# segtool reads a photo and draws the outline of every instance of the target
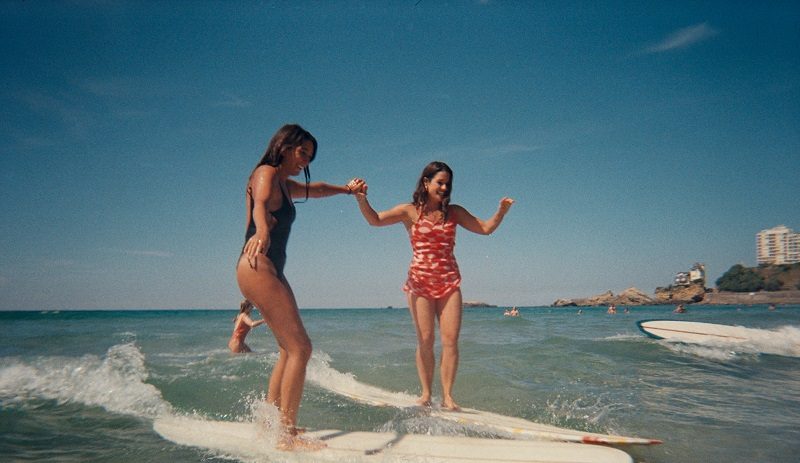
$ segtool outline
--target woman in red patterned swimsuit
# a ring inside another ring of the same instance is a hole
[[[453,410],[461,409],[451,396],[459,359],[458,344],[462,314],[461,276],[453,253],[457,225],[477,234],[489,235],[496,230],[514,201],[506,197],[502,198],[497,212],[486,221],[475,217],[463,207],[450,204],[453,175],[452,170],[444,163],[435,161],[425,167],[418,182],[412,203],[404,203],[382,212],[376,212],[367,202],[367,184],[363,185],[356,195],[360,210],[369,224],[373,226],[384,226],[403,222],[409,234],[413,253],[406,283],[403,288],[406,293],[418,340],[416,363],[422,389],[419,405],[431,406],[431,392],[435,363],[434,349],[435,333],[435,319],[439,321],[442,350],[440,364],[440,373],[442,385],[442,407]]]

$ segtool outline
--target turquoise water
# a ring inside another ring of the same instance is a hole
[[[461,405],[574,429],[663,439],[664,445],[624,448],[639,462],[794,462],[800,447],[800,306],[781,307],[772,313],[765,307],[691,307],[688,314],[673,315],[670,307],[634,307],[629,314],[606,315],[601,308],[583,309],[522,308],[522,318],[503,317],[501,309],[467,309],[463,321],[460,367],[454,395]],[[0,455],[4,461],[115,461],[223,462],[231,459],[166,441],[151,429],[154,418],[165,415],[189,415],[220,420],[250,420],[276,358],[275,342],[264,327],[257,327],[247,339],[255,354],[232,356],[226,349],[235,310],[226,311],[114,311],[0,312]],[[315,348],[300,416],[301,426],[350,430],[392,430],[421,433],[486,435],[484,430],[459,427],[405,411],[361,405],[326,390],[325,384],[350,378],[391,391],[419,393],[414,360],[415,338],[406,309],[320,309],[301,311]],[[764,340],[740,346],[691,346],[652,340],[638,332],[636,320],[662,318],[729,324],[772,331]]]

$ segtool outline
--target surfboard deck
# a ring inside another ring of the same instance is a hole
[[[421,407],[416,404],[414,398],[406,394],[390,392],[376,387],[359,383],[357,388],[341,388],[334,384],[319,384],[319,386],[355,401],[375,406],[402,408],[417,408],[426,411],[433,417],[453,422],[487,428],[505,433],[516,439],[538,440],[609,445],[648,445],[661,444],[662,440],[586,432],[537,423],[520,418],[501,415],[469,408],[464,408],[459,412],[433,407]]]
[[[391,432],[356,432],[332,430],[309,431],[305,436],[323,441],[326,445],[324,449],[311,452],[288,452],[275,449],[274,442],[270,442],[254,423],[213,421],[174,417],[163,417],[155,420],[153,428],[162,437],[177,444],[206,449],[236,458],[256,460],[283,459],[295,453],[304,461],[313,456],[313,461],[342,461],[387,462],[396,461],[457,462],[600,463],[634,463],[627,453],[611,447],[582,445],[570,443],[475,438],[455,436],[402,435]]]
[[[745,327],[699,322],[668,320],[643,320],[637,322],[637,326],[643,333],[652,338],[689,343],[740,343],[748,341],[752,336],[749,329]]]

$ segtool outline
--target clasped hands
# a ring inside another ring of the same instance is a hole
[[[364,179],[358,178],[354,178],[349,181],[346,185],[350,193],[358,197],[362,195],[366,195],[368,187]]]

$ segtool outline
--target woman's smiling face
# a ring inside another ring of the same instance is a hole
[[[449,197],[450,191],[450,175],[444,171],[440,171],[435,174],[427,184],[427,192],[430,199],[434,199],[440,202]]]
[[[282,163],[287,169],[290,175],[293,176],[299,175],[302,170],[310,164],[314,156],[314,144],[310,141],[304,141],[301,145],[294,148],[290,151],[289,155],[285,157]]]

